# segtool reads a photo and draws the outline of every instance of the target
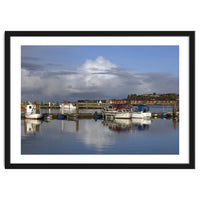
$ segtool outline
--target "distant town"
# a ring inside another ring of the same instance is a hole
[[[160,94],[152,93],[154,94],[143,94],[139,95],[135,94],[130,94],[126,97],[128,98],[120,99],[102,99],[90,100],[86,99],[82,100],[78,100],[79,103],[97,103],[116,104],[137,104],[156,105],[171,105],[175,103],[179,104],[179,94],[174,93]],[[37,104],[44,105],[49,105],[49,103],[52,105],[59,105],[62,103],[66,104],[70,102],[71,101],[64,100],[66,101],[60,102],[36,102]],[[23,106],[23,101],[22,104]]]
[[[159,94],[154,93],[152,94],[141,94],[143,95],[132,94],[128,95],[126,99],[116,100],[117,99],[106,100],[106,103],[121,103],[138,104],[155,105],[168,105],[176,103],[174,102],[178,103],[179,101],[179,95],[175,93]]]

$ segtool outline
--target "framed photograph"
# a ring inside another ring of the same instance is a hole
[[[5,169],[12,169],[195,169],[195,50],[195,31],[41,31],[5,31]]]

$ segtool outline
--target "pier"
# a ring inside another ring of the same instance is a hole
[[[76,110],[73,111],[73,113],[63,113],[58,111],[58,113],[55,113],[55,111],[51,113],[44,113],[43,116],[45,115],[49,116],[49,114],[52,118],[53,119],[66,119],[70,120],[83,119],[92,119],[94,118],[95,108],[96,110],[98,109],[100,110],[109,105],[111,104],[107,103],[98,103],[80,102],[75,102],[76,106]],[[40,103],[36,103],[38,109],[38,107],[39,107],[43,109],[60,109],[60,105],[62,104],[56,105],[56,103],[52,103],[48,102],[50,103],[45,103],[44,105],[40,105]],[[170,119],[179,118],[179,112],[176,111],[176,102],[173,106],[173,108],[172,112],[165,112],[167,115],[167,117],[165,118]],[[20,109],[22,110],[21,117],[23,119],[26,112],[26,108],[27,102],[25,102],[20,105],[23,106],[24,104],[24,108]],[[162,114],[160,113],[152,112],[152,118],[162,118]],[[93,110],[94,108],[94,112],[92,111],[89,113],[81,113],[78,111],[82,109],[89,109]],[[103,113],[101,112],[99,113],[103,115]],[[106,116],[102,116],[103,118]]]
[[[83,102],[85,103],[79,102],[75,102],[76,105],[78,105],[79,109],[102,109],[102,108],[107,106],[110,104],[106,103],[87,103]],[[53,109],[58,109],[60,108],[60,104],[58,105],[54,104],[50,104],[50,105],[46,103],[44,105],[40,105],[40,108],[45,109],[50,109],[48,108]]]

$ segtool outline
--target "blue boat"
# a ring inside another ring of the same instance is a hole
[[[94,114],[94,119],[101,119],[102,117],[102,115],[100,114]]]
[[[57,119],[64,119],[66,117],[63,115],[59,115],[58,114]]]
[[[162,113],[161,116],[161,118],[167,118],[168,116],[168,114],[164,113]]]

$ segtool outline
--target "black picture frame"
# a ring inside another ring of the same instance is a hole
[[[195,31],[5,31],[5,168],[8,169],[194,169],[195,167]],[[11,127],[12,123],[10,119],[11,114],[11,102],[12,102],[10,93],[11,91],[11,84],[10,86],[11,79],[10,75],[11,71],[10,64],[11,66],[11,38],[16,37],[23,37],[52,37],[56,36],[61,37],[66,37],[71,36],[76,37],[80,36],[87,37],[89,36],[94,37],[100,36],[101,37],[107,36],[108,37],[128,37],[132,36],[137,37],[137,36],[144,37],[188,37],[189,45],[189,100],[189,131],[189,153],[188,151],[189,159],[189,163],[155,163],[139,163],[135,164],[129,163],[80,163],[76,164],[72,163],[68,164],[62,163],[22,163],[24,164],[16,163],[11,163]]]

